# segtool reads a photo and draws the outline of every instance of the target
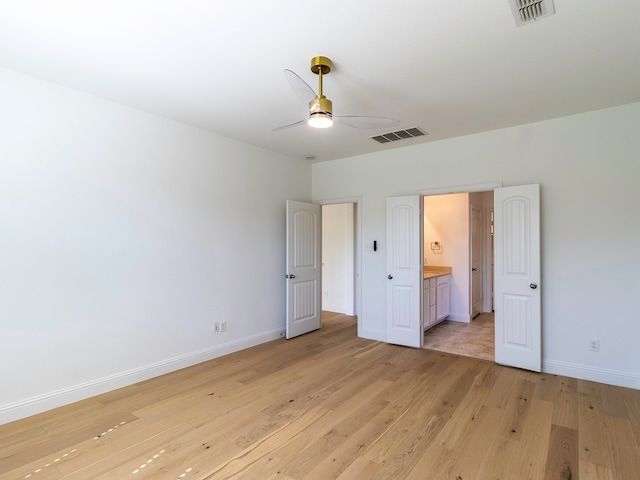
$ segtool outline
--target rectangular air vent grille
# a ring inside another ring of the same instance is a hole
[[[413,127],[408,129],[391,132],[371,137],[374,140],[382,144],[405,139],[428,135],[428,134],[417,127]]]
[[[546,16],[554,14],[555,12],[552,0],[509,0],[516,23],[517,27]]]

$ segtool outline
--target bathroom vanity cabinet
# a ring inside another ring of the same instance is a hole
[[[450,279],[451,275],[449,273],[425,271],[423,282],[423,329],[426,330],[447,318],[449,314],[449,299]]]

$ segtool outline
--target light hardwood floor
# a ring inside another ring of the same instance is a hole
[[[285,480],[300,479],[343,480],[438,479],[464,480],[585,479],[638,480],[640,472],[640,391],[503,367],[487,361],[423,349],[411,349],[357,338],[354,317],[326,314],[322,330],[287,341],[278,340],[0,427],[0,479],[236,479]]]

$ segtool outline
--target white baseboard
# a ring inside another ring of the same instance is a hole
[[[354,308],[346,305],[333,304],[329,304],[323,303],[322,310],[325,311],[343,314],[349,316],[355,316]]]
[[[469,314],[464,314],[450,313],[446,319],[447,320],[455,321],[465,323],[470,323],[471,319]]]
[[[277,329],[215,346],[116,374],[69,387],[0,406],[0,425],[94,396],[174,371],[200,363],[282,337],[283,329]]]
[[[564,362],[552,361],[543,361],[542,370],[546,373],[555,374],[612,385],[636,389],[640,389],[640,375],[633,373],[593,367],[589,366]]]
[[[139,382],[247,348],[280,338],[283,330],[277,329],[194,352],[110,376],[44,394],[9,404],[0,405],[0,425],[29,416]],[[555,374],[640,390],[640,375],[626,372],[555,361],[543,361],[543,369],[545,373]],[[359,337],[385,342],[386,331],[360,329]]]
[[[328,304],[324,302],[323,302],[322,306],[322,310],[325,311],[337,313],[345,314],[345,308],[343,305],[335,304]]]

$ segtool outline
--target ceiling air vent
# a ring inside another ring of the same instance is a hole
[[[553,4],[553,0],[509,0],[509,1],[517,26],[521,26],[541,18],[554,14],[555,12]]]
[[[408,129],[391,132],[375,136],[370,138],[382,144],[387,143],[399,140],[407,139],[421,136],[428,135],[428,134],[417,127],[413,127]]]

